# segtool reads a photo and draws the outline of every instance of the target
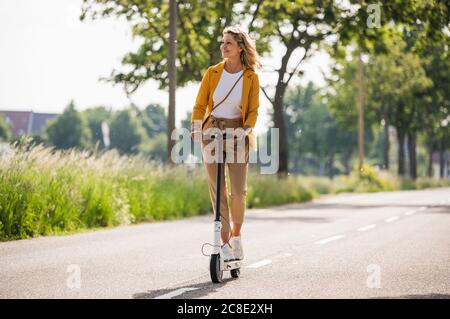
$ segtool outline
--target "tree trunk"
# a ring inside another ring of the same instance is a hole
[[[428,177],[432,177],[433,175],[433,150],[431,146],[429,146],[427,147],[428,153],[428,160],[427,175]]]
[[[288,140],[286,127],[283,116],[284,112],[283,107],[284,89],[281,85],[277,85],[276,89],[276,93],[274,103],[274,125],[279,131],[279,166],[278,177],[281,178],[286,177],[288,172]]]
[[[409,162],[409,172],[411,179],[416,180],[417,178],[417,171],[416,150],[416,134],[417,133],[413,132],[408,134],[408,142]]]
[[[334,154],[335,156],[334,152],[331,152],[329,162],[329,174],[328,174],[330,179],[333,179],[334,175],[333,169],[334,165]]]
[[[345,152],[342,157],[342,160],[345,171],[345,175],[349,175],[351,170],[350,165],[351,156],[351,152]]]
[[[385,112],[384,121],[384,143],[383,148],[384,168],[387,170],[389,170],[390,163],[389,162],[390,138],[389,140],[389,122],[387,114],[387,112]]]
[[[404,176],[405,174],[405,158],[404,145],[405,135],[401,130],[397,129],[398,149],[398,175],[400,176]]]
[[[177,83],[176,74],[176,26],[177,16],[176,5],[176,1],[170,0],[169,3],[169,36],[170,40],[169,49],[168,59],[169,89],[169,98],[167,134],[167,148],[168,164],[174,164],[174,163],[171,157],[171,151],[175,144],[175,140],[172,140],[171,135],[175,127],[175,109],[176,81]]]
[[[287,128],[284,121],[284,107],[283,102],[286,88],[289,81],[284,82],[284,78],[287,70],[287,66],[290,58],[293,52],[297,47],[297,43],[291,41],[291,43],[285,48],[287,49],[285,54],[282,58],[280,70],[279,68],[278,73],[278,78],[275,91],[275,96],[271,101],[273,105],[274,109],[274,125],[279,131],[279,166],[278,175],[277,175],[279,179],[287,177],[288,171],[288,141]]]
[[[439,164],[440,168],[439,173],[440,178],[442,179],[444,178],[445,166],[445,147],[444,138],[442,138],[439,144]]]

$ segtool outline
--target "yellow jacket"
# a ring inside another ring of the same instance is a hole
[[[199,120],[203,122],[206,118],[205,114],[210,114],[212,110],[212,106],[213,102],[212,98],[224,68],[225,62],[223,61],[215,65],[209,67],[203,76],[201,84],[192,113],[191,122]],[[250,69],[247,71],[246,65],[242,64],[242,68],[245,73],[243,76],[242,99],[241,108],[244,128],[251,127],[253,130],[256,123],[258,115],[259,101],[259,79],[257,73]]]

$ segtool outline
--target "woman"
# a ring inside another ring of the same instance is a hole
[[[220,48],[223,59],[220,63],[209,67],[203,77],[192,114],[191,123],[191,138],[198,141],[202,141],[202,151],[208,179],[208,185],[212,207],[215,211],[216,185],[216,162],[205,162],[205,147],[212,141],[207,141],[202,138],[202,133],[211,128],[218,128],[223,131],[227,128],[234,128],[236,144],[245,145],[245,157],[243,161],[236,160],[230,163],[226,160],[231,187],[230,208],[228,204],[228,195],[225,178],[225,170],[222,171],[221,198],[220,206],[222,225],[221,236],[223,244],[222,250],[225,261],[236,259],[242,260],[244,256],[241,238],[241,228],[243,223],[246,204],[248,157],[249,148],[256,149],[256,140],[253,130],[257,120],[259,103],[259,79],[255,69],[260,67],[254,41],[240,27],[226,27],[223,32]],[[224,147],[228,160],[229,154],[228,147]],[[237,154],[237,150],[233,146],[233,156]],[[231,214],[232,229],[230,223],[230,210]],[[244,139],[245,143],[238,143]]]

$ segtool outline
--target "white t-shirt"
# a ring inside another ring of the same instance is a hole
[[[241,77],[239,81],[225,101],[212,111],[213,116],[221,118],[227,118],[229,119],[242,117],[240,106],[241,105],[242,95],[243,77]],[[234,84],[241,75],[243,71],[242,70],[236,73],[230,73],[223,69],[222,75],[214,92],[213,95],[214,106],[221,102],[225,97]]]

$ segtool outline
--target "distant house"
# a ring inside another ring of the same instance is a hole
[[[59,115],[60,114],[54,113],[38,113],[30,111],[10,111],[0,110],[0,115],[3,115],[7,122],[11,124],[12,130],[13,135],[22,135],[26,134],[29,135],[33,133],[43,133],[44,131],[45,124]]]

